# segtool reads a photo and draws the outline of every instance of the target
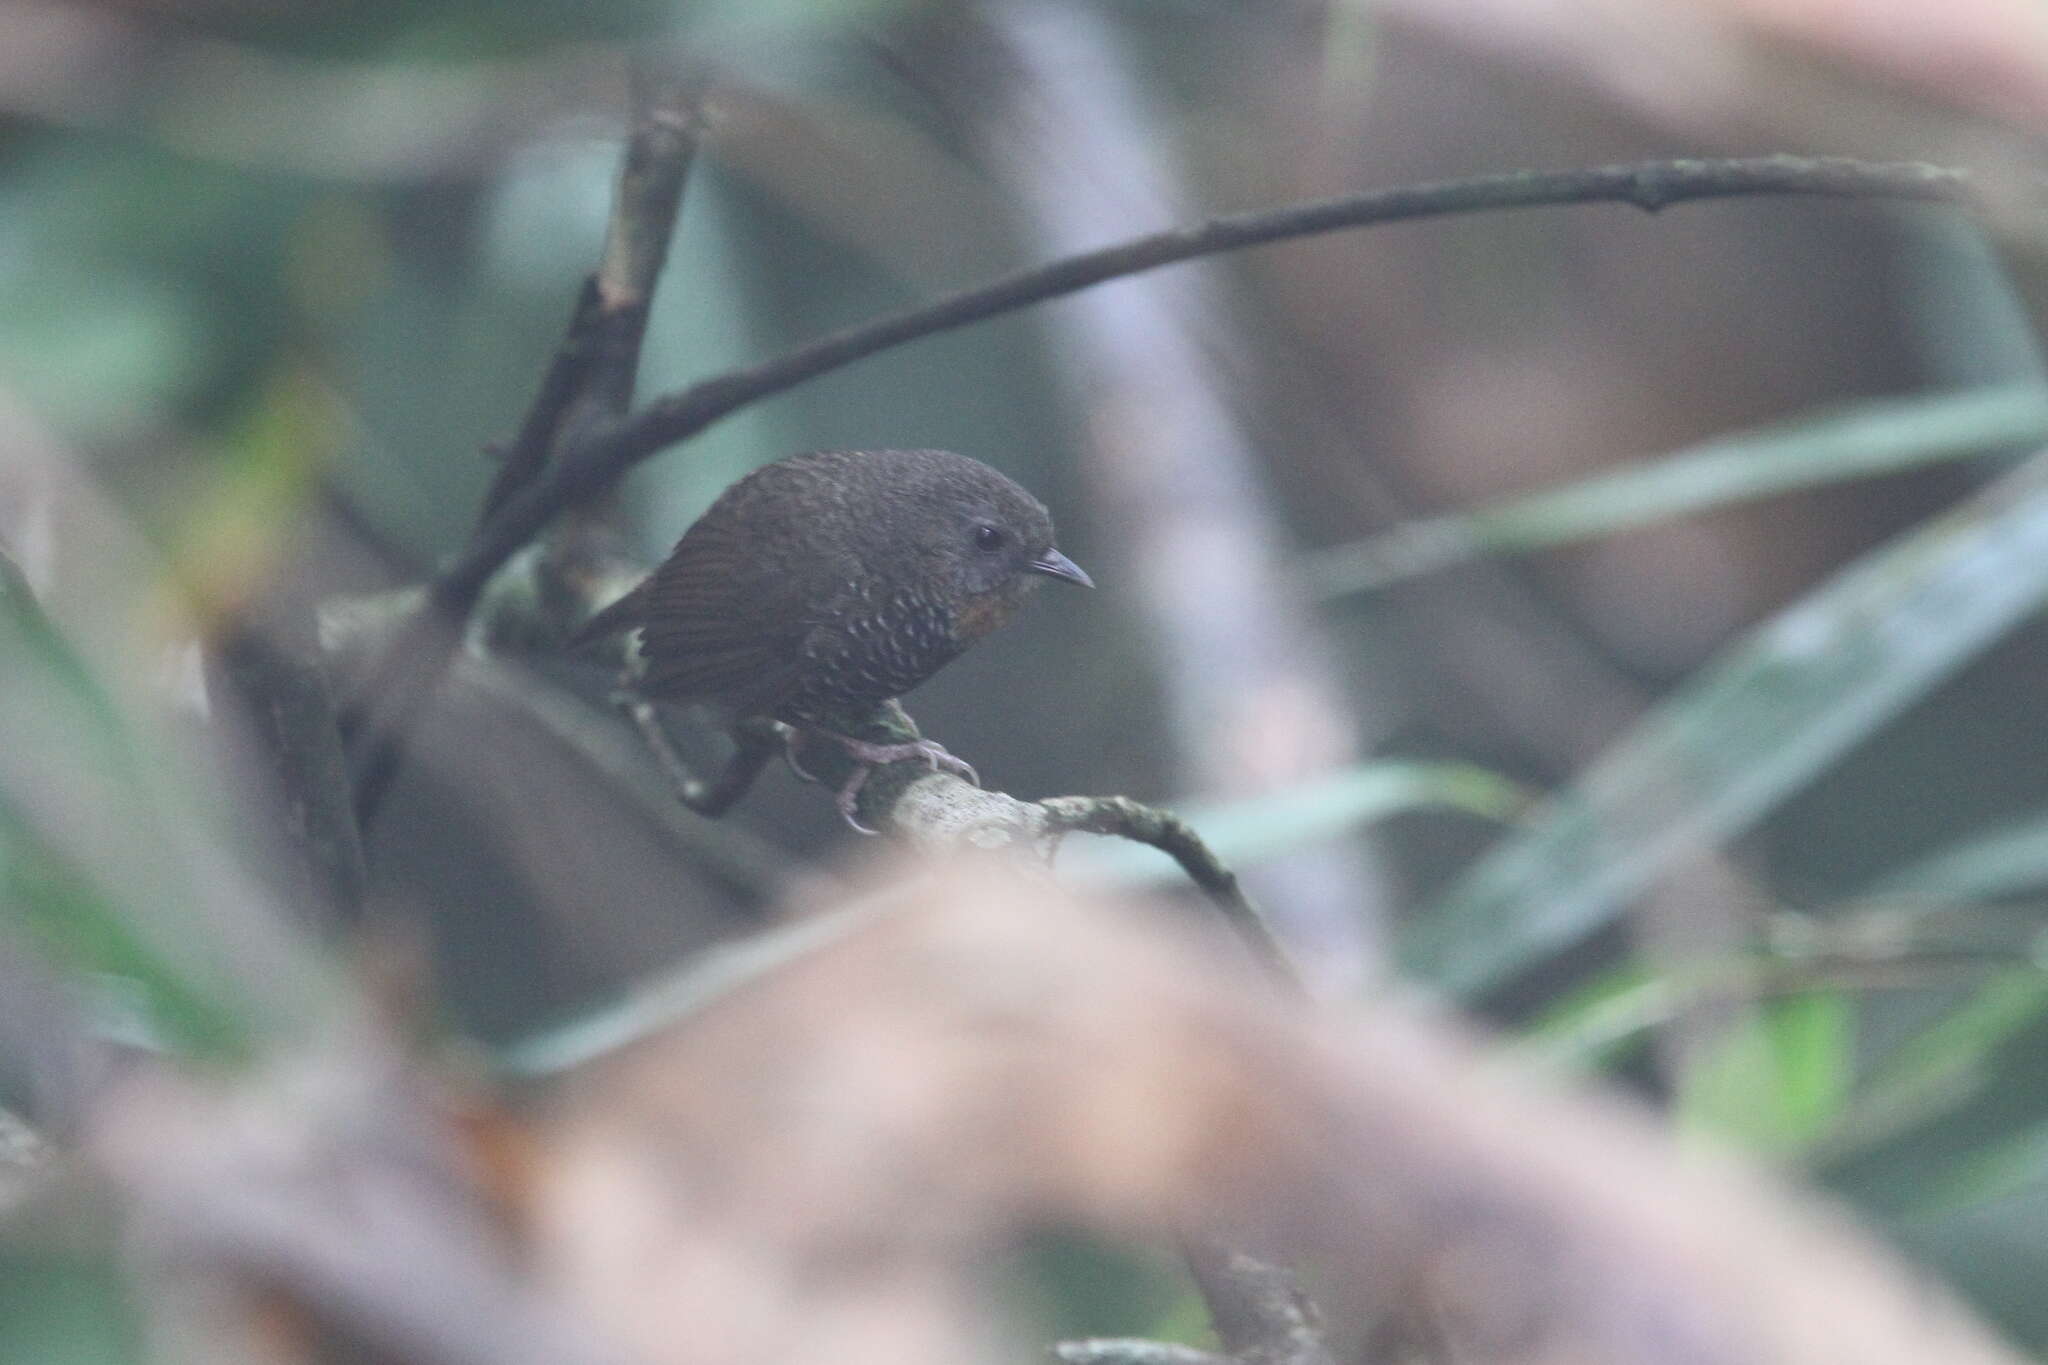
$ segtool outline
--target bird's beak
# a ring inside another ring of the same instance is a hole
[[[1029,571],[1090,588],[1095,586],[1089,575],[1069,558],[1056,549],[1049,549],[1027,565]]]

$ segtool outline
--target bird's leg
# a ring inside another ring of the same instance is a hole
[[[613,693],[613,703],[634,723],[668,779],[675,797],[686,807],[713,819],[725,813],[746,793],[776,750],[781,737],[772,721],[743,721],[731,730],[737,748],[715,780],[707,783],[692,773],[677,751],[653,703],[637,692],[622,688]]]

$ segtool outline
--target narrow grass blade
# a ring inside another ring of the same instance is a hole
[[[1930,897],[1950,901],[1978,901],[2037,892],[2048,885],[2048,811],[2037,811],[1952,845],[1882,879],[1869,893],[1876,897]]]
[[[2048,439],[2048,388],[2026,383],[1936,396],[1866,402],[1715,440],[1550,491],[1501,501],[1467,513],[1412,521],[1373,538],[1310,555],[1299,568],[1314,592],[1328,598],[1360,593],[1492,554],[1523,551],[1591,539],[1711,509],[1791,491],[2033,445]]]

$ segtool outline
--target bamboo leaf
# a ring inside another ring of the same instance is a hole
[[[1658,707],[1532,822],[1477,862],[1415,926],[1404,947],[1407,966],[1417,975],[1457,991],[1480,991],[1601,926],[1677,859],[1746,828],[2039,607],[2048,590],[2048,458],[2040,455],[1948,512],[1864,558],[1755,630]]]
[[[1882,879],[1870,892],[1875,896],[1929,896],[1947,900],[1978,901],[2035,892],[2048,885],[2048,812],[2037,811],[1955,844]]]
[[[1956,394],[1863,402],[1704,443],[1560,488],[1500,501],[1466,513],[1414,521],[1363,541],[1323,551],[1305,560],[1300,569],[1314,592],[1329,598],[1367,591],[1486,556],[1573,543],[1776,494],[2008,450],[2048,440],[2048,388],[2026,384],[1990,387]]]
[[[252,1018],[213,946],[189,931],[209,920],[170,826],[193,808],[192,793],[167,780],[168,760],[137,739],[118,705],[40,611],[20,574],[0,571],[0,675],[8,678],[7,705],[0,709],[0,928],[13,931],[73,971],[125,983],[105,996],[130,1000],[115,1025],[201,1056],[240,1056],[251,1039]]]

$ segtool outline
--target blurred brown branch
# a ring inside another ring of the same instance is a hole
[[[529,1228],[570,1296],[650,1361],[694,1365],[757,1359],[918,1362],[958,1359],[989,1332],[973,1270],[1024,1228],[1072,1222],[1126,1237],[1195,1226],[1315,1261],[1326,1297],[1416,1358],[1630,1365],[2015,1360],[1960,1309],[1839,1219],[1732,1167],[1684,1153],[1634,1111],[1536,1089],[1441,1023],[1381,1007],[1343,1024],[1257,989],[1181,923],[1107,904],[1077,905],[1052,888],[979,863],[897,882],[851,919],[665,1028],[580,1066],[533,1110]]]
[[[82,1154],[120,1193],[157,1332],[212,1359],[308,1365],[343,1347],[407,1365],[473,1365],[485,1361],[934,1365],[990,1355],[1002,1338],[980,1274],[1022,1231],[1052,1223],[1147,1238],[1189,1227],[1312,1259],[1347,1328],[1366,1323],[1415,1357],[1473,1362],[1698,1365],[1942,1362],[2011,1365],[2017,1360],[1950,1301],[1841,1220],[1752,1175],[1684,1151],[1634,1110],[1534,1086],[1444,1022],[1383,1006],[1342,1020],[1258,988],[1189,923],[1129,906],[1083,902],[986,860],[888,877],[884,889],[794,920],[751,946],[751,970],[725,973],[658,1029],[621,1036],[519,1096],[482,1094],[458,1065],[403,1061],[363,1031],[226,1085],[151,1061],[96,1097]],[[1260,1310],[1311,1335],[1261,1352],[1219,1321],[1229,1358],[1259,1363],[1321,1359],[1320,1330],[1291,1297]],[[1060,1355],[1092,1365],[1219,1365],[1219,1357],[1162,1345],[1072,1343]]]
[[[1083,832],[1130,839],[1159,849],[1175,859],[1209,899],[1267,977],[1291,997],[1306,996],[1300,975],[1232,873],[1184,820],[1126,797],[1060,797],[1032,803],[982,789],[914,759],[885,766],[861,785],[857,811],[864,827],[892,832],[938,854],[1003,847],[1050,857],[1064,833]],[[1237,1360],[1268,1365],[1328,1365],[1329,1357],[1316,1311],[1289,1271],[1232,1247],[1192,1237],[1182,1247],[1219,1336]],[[744,732],[727,774],[708,788],[685,773],[650,701],[628,697],[627,706],[684,804],[715,815],[739,797],[778,745],[775,727],[766,724]],[[838,724],[835,729],[877,742],[897,745],[917,738],[916,726],[899,705],[890,702],[862,724]],[[665,991],[655,1003],[611,1037],[648,1034],[674,1026],[673,994]],[[824,745],[813,779],[842,787],[856,763],[842,752]],[[728,962],[713,963],[709,979],[733,984]],[[685,989],[681,996],[701,1006],[702,992]],[[717,796],[716,809],[701,798]]]
[[[449,1107],[458,1088],[414,1070],[377,1040],[358,1036],[342,1046],[285,1061],[229,1090],[168,1068],[139,1071],[99,1099],[86,1151],[126,1198],[132,1264],[146,1287],[154,1332],[175,1358],[236,1360],[265,1365],[357,1358],[429,1365],[631,1365],[553,1295],[537,1290],[518,1264]]]

